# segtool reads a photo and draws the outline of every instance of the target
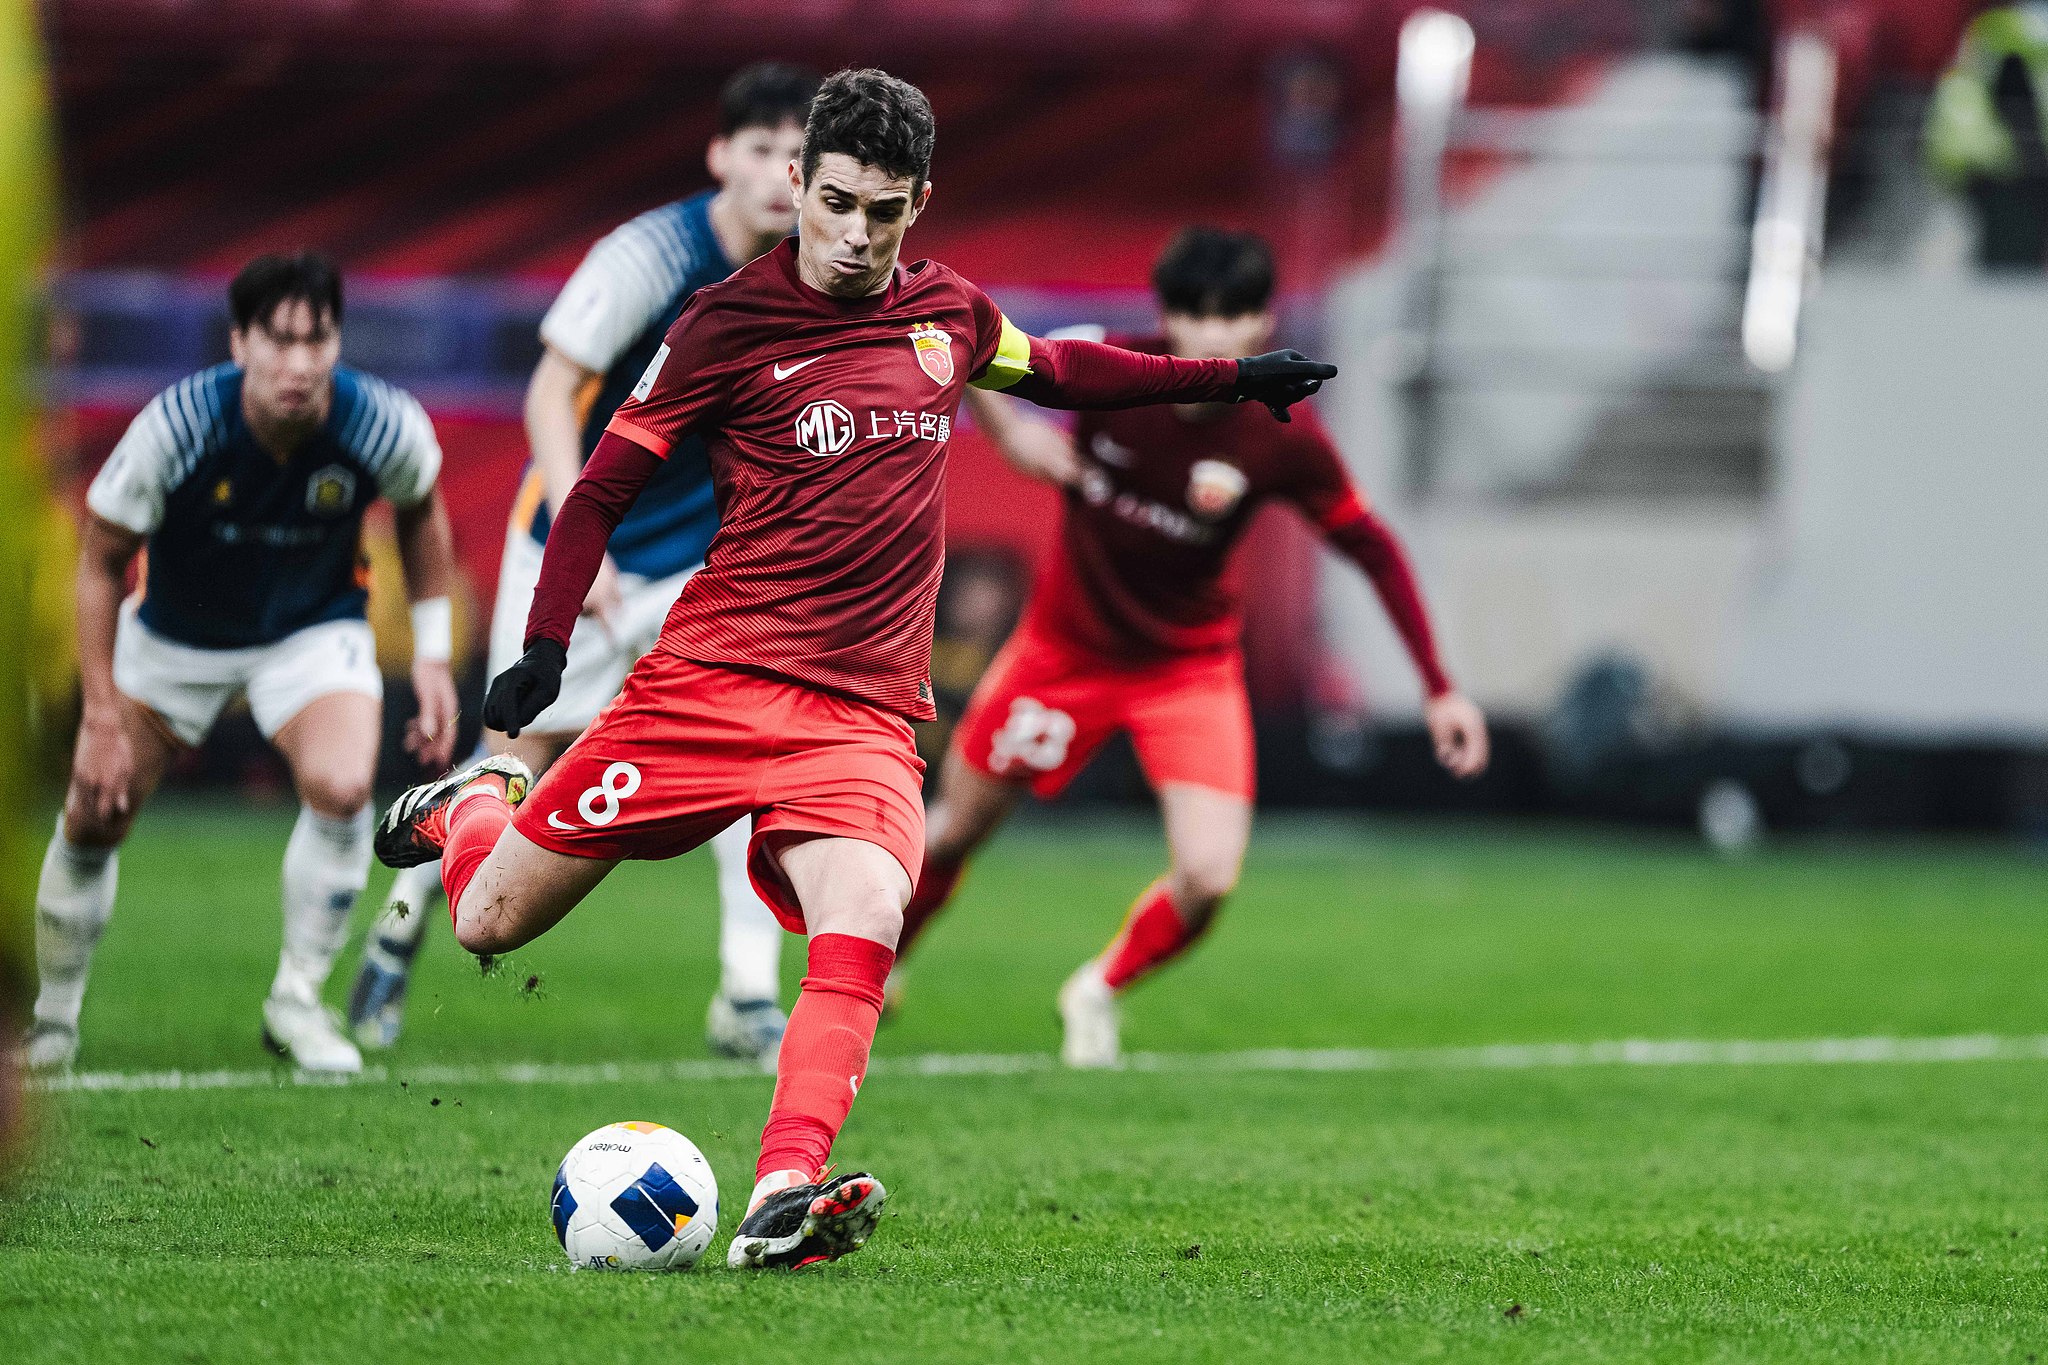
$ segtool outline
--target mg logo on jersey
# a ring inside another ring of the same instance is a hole
[[[349,468],[336,464],[323,467],[309,477],[304,503],[308,512],[318,516],[333,517],[343,514],[351,506],[355,489],[355,475]]]
[[[827,457],[842,454],[855,438],[854,420],[849,410],[836,400],[815,401],[803,409],[795,423],[796,440],[800,447],[816,456]]]
[[[909,333],[921,368],[936,383],[942,386],[948,384],[954,376],[954,367],[950,349],[951,341],[950,334],[933,324],[925,323],[913,328]]]
[[[1191,469],[1187,500],[1190,509],[1200,518],[1210,521],[1220,520],[1235,509],[1247,490],[1248,480],[1241,470],[1221,460],[1207,459],[1197,462]]]

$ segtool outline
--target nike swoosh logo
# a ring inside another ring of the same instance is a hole
[[[551,827],[569,832],[578,828],[572,824],[562,821],[558,812],[550,812],[548,816],[548,822]]]
[[[773,365],[773,377],[778,381],[782,380],[822,358],[822,356],[815,356],[796,363],[785,368],[779,361]]]

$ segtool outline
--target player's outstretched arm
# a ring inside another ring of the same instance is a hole
[[[452,761],[458,705],[450,664],[452,656],[452,591],[455,560],[449,514],[438,483],[417,504],[394,507],[396,538],[411,611],[413,634],[412,680],[419,711],[408,723],[403,747],[423,766],[434,771],[445,769]]]
[[[1314,394],[1325,381],[1338,375],[1337,368],[1288,349],[1241,359],[1195,359],[1141,353],[1078,338],[1046,339],[1027,336],[1004,318],[996,354],[973,382],[975,387],[1006,392],[1042,406],[1067,409],[1108,409],[1163,403],[1259,401],[1285,422],[1289,406]]]
[[[80,803],[81,812],[109,827],[132,815],[130,795],[136,770],[135,748],[124,722],[124,703],[112,676],[119,609],[126,591],[126,572],[148,538],[162,523],[168,497],[188,470],[184,455],[192,440],[189,393],[194,380],[187,380],[153,399],[132,422],[89,487],[75,580],[75,599],[83,705],[80,732],[73,762],[73,791],[66,804]]]
[[[1461,693],[1453,691],[1425,702],[1424,717],[1437,760],[1451,775],[1462,780],[1475,778],[1484,772],[1490,761],[1490,741],[1485,718],[1480,708]]]
[[[1063,487],[1074,486],[1082,475],[1082,462],[1070,435],[1050,422],[1027,413],[1020,404],[990,391],[969,387],[965,402],[1007,465],[1025,477]]]
[[[1319,391],[1322,383],[1338,374],[1338,367],[1312,359],[1292,348],[1238,359],[1238,382],[1233,401],[1253,401],[1261,403],[1281,422],[1291,421],[1288,409]]]
[[[1441,661],[1433,628],[1412,564],[1396,532],[1347,488],[1323,518],[1324,538],[1364,571],[1414,663],[1425,689],[1424,717],[1438,762],[1457,779],[1477,777],[1489,765],[1490,747],[1485,719],[1479,708],[1456,689]]]
[[[606,432],[583,469],[550,530],[528,620],[524,656],[490,683],[482,717],[487,727],[515,737],[558,696],[573,626],[605,555],[609,537],[660,464],[662,457],[615,432]]]
[[[119,610],[124,594],[127,569],[143,545],[143,536],[94,514],[85,516],[75,580],[78,658],[83,703],[80,730],[73,766],[73,780],[79,801],[101,822],[112,823],[128,816],[135,757],[121,713],[121,700],[113,677],[113,657]]]
[[[1408,554],[1397,534],[1368,503],[1351,480],[1339,452],[1313,413],[1288,438],[1288,480],[1281,491],[1334,549],[1355,563],[1371,583],[1425,685],[1424,717],[1439,763],[1456,778],[1469,779],[1482,773],[1489,762],[1489,742],[1483,713],[1456,689],[1442,663],[1430,617]]]
[[[524,422],[531,458],[541,478],[543,494],[550,516],[558,515],[582,469],[583,415],[603,378],[544,340],[542,355],[530,379],[524,403]],[[612,629],[622,602],[617,570],[607,555],[602,563],[583,608]]]

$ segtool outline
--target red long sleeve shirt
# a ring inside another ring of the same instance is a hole
[[[943,558],[944,453],[966,384],[1007,389],[1040,404],[1084,409],[1228,399],[1237,382],[1235,361],[1189,361],[1090,343],[1025,339],[981,291],[942,265],[927,261],[899,268],[883,293],[851,301],[827,295],[800,281],[793,242],[786,242],[725,280],[700,290],[674,325],[634,394],[618,410],[551,529],[525,637],[567,642],[611,531],[672,444],[687,431],[705,436],[722,518],[704,568],[684,586],[656,647],[698,662],[739,666],[850,695],[916,720],[933,715],[928,673],[934,609]]]
[[[1239,592],[1229,572],[1229,555],[1261,502],[1289,502],[1369,577],[1432,698],[1452,689],[1410,563],[1396,534],[1362,499],[1312,407],[1297,405],[1291,423],[1278,423],[1262,408],[1248,404],[1190,415],[1162,406],[1082,416],[1074,433],[1085,467],[1080,487],[1068,491],[1062,522],[1062,551],[1046,563],[1030,608],[1031,625],[1111,657],[1140,660],[1176,653],[1236,647],[1242,628]],[[1117,338],[1123,348],[1160,352],[1166,343],[1156,338]]]

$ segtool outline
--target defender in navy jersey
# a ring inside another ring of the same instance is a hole
[[[449,669],[452,542],[437,480],[442,455],[424,409],[404,391],[337,364],[342,303],[340,277],[323,257],[259,258],[230,285],[232,361],[186,378],[159,394],[133,422],[90,487],[78,571],[78,627],[84,710],[64,812],[44,862],[37,896],[40,991],[27,1051],[33,1067],[67,1067],[75,1056],[89,957],[113,909],[117,847],[176,752],[202,743],[228,701],[244,694],[261,731],[286,758],[303,807],[283,860],[283,954],[263,1012],[265,1041],[309,1071],[359,1071],[362,1060],[319,1001],[370,860],[368,802],[377,754],[382,686],[365,612],[367,583],[359,543],[364,512],[381,496],[393,505],[414,624],[413,681],[421,702],[406,747],[437,771],[451,758],[457,702]],[[142,590],[123,602],[125,574],[146,547]]]
[[[502,563],[488,655],[492,677],[517,660],[552,518],[616,410],[650,366],[670,325],[699,288],[723,279],[785,238],[796,224],[785,169],[801,150],[803,120],[818,83],[815,73],[765,62],[737,72],[722,93],[720,132],[707,149],[707,164],[720,187],[650,210],[593,245],[541,322],[542,356],[529,387],[525,414],[532,459],[514,503]],[[518,739],[486,735],[491,753],[513,753],[541,773],[618,693],[632,664],[653,645],[682,586],[703,562],[720,519],[704,443],[693,438],[679,444],[616,529],[574,632],[559,698]],[[706,1034],[714,1051],[771,1065],[786,1022],[778,1003],[781,931],[747,878],[745,862],[752,821],[742,820],[712,841],[722,902],[720,987],[710,1005]],[[348,1013],[365,1046],[389,1047],[398,1037],[410,967],[441,886],[438,864],[401,872],[369,940]]]

